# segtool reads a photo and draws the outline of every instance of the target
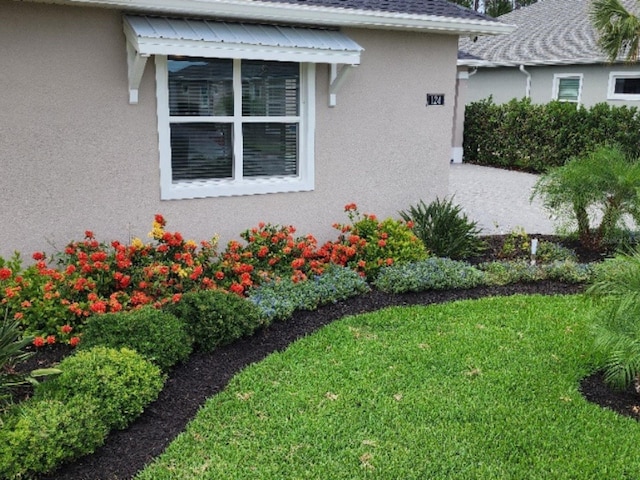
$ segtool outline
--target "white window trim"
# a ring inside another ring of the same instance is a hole
[[[238,177],[231,179],[220,179],[201,181],[173,181],[171,167],[170,121],[167,59],[166,55],[155,55],[156,71],[156,87],[160,167],[161,200],[165,200],[233,196],[273,193],[312,191],[315,183],[314,166],[315,96],[315,63],[301,63],[298,163],[298,174],[294,177],[241,178],[242,169],[236,165],[235,171]],[[240,135],[234,135],[234,160],[238,161],[242,147]],[[232,118],[234,123],[242,122],[242,118],[236,115]]]
[[[560,101],[570,103],[577,103],[577,105],[581,105],[581,100],[583,85],[583,78],[585,76],[581,73],[558,73],[554,75],[553,80],[552,99]],[[566,78],[579,78],[579,85],[578,96],[576,101],[564,100],[559,100],[558,97],[559,92],[560,80]]]
[[[634,78],[640,78],[640,71],[631,72],[627,71],[625,72],[610,72],[609,75],[608,87],[607,100],[621,100],[636,101],[640,101],[640,94],[615,94],[615,82],[617,78],[631,77]]]

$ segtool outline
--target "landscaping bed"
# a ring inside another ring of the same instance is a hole
[[[483,287],[460,291],[429,292],[395,295],[375,291],[335,304],[324,306],[315,311],[297,312],[291,320],[273,324],[250,337],[243,338],[210,354],[194,353],[186,363],[175,367],[158,399],[126,430],[112,432],[104,445],[95,453],[63,467],[54,473],[41,478],[70,479],[130,479],[165,448],[183,429],[207,398],[222,390],[234,375],[248,365],[261,360],[271,353],[285,348],[292,342],[339,318],[371,311],[390,306],[411,305],[424,305],[496,295],[533,294],[569,294],[582,292],[583,286],[544,281],[536,283],[511,285],[502,287]],[[636,404],[640,403],[638,396],[631,391],[614,391],[604,385],[602,375],[594,374],[583,381],[582,392],[587,399],[625,415],[638,417]],[[60,355],[61,350],[43,350],[38,353],[38,358],[51,354],[51,358]]]
[[[142,415],[126,429],[111,432],[105,444],[93,454],[61,467],[53,473],[40,478],[73,479],[121,479],[130,478],[164,450],[167,445],[176,437],[209,397],[221,391],[232,377],[246,366],[262,359],[271,353],[285,348],[292,342],[339,318],[369,312],[390,306],[424,305],[491,296],[521,294],[567,294],[578,293],[585,289],[583,285],[544,280],[530,283],[516,283],[502,286],[480,287],[457,290],[427,291],[416,293],[390,294],[375,290],[350,299],[323,306],[314,311],[297,311],[286,322],[277,322],[257,331],[254,335],[242,338],[229,345],[219,347],[211,353],[197,352],[191,355],[187,361],[174,367],[158,399],[147,407]],[[585,398],[622,413],[634,415],[636,397],[626,392],[616,393],[603,386],[602,378],[596,375],[585,380],[582,388]],[[69,351],[68,347],[60,344],[38,349],[36,355],[30,359],[28,368],[49,366],[64,357]],[[485,237],[489,245],[484,255],[474,259],[473,264],[495,260],[498,253],[504,251],[504,242],[508,240],[508,236]],[[602,259],[601,255],[581,250],[574,244],[567,246],[576,250],[579,262],[589,262]],[[535,236],[536,238],[557,241],[559,237]]]

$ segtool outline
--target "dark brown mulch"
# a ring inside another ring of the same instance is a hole
[[[110,433],[105,444],[94,453],[62,467],[54,473],[41,478],[64,480],[100,480],[129,479],[161,453],[165,448],[184,428],[206,399],[222,390],[233,376],[249,364],[259,361],[273,352],[285,349],[289,344],[344,316],[374,311],[388,306],[425,305],[463,299],[472,299],[490,296],[521,294],[568,294],[581,292],[584,287],[547,281],[530,284],[520,284],[501,287],[483,287],[466,290],[393,295],[375,291],[310,312],[297,312],[289,321],[272,325],[247,338],[243,338],[210,354],[194,353],[186,363],[175,367],[158,399],[127,429]],[[640,398],[627,392],[615,392],[604,386],[601,376],[594,375],[582,381],[582,391],[587,399],[626,415],[632,413],[635,418],[634,407]],[[33,360],[47,364],[61,356],[65,351],[47,348],[41,350]]]

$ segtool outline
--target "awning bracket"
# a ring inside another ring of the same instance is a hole
[[[132,45],[128,41],[127,44],[128,79],[129,95],[129,104],[138,104],[138,92],[145,67],[149,55],[140,55]]]
[[[338,70],[338,64],[330,64],[330,75],[329,98],[329,107],[334,107],[337,103],[337,93],[345,81],[348,77],[350,73],[357,65],[353,65],[345,64]]]

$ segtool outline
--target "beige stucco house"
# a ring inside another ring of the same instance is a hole
[[[321,239],[333,236],[332,223],[345,220],[342,206],[351,202],[382,217],[391,216],[420,199],[429,200],[447,193],[459,35],[499,34],[510,30],[505,25],[441,0],[274,0],[75,0],[39,2],[0,0],[0,85],[0,152],[2,169],[0,195],[0,255],[6,257],[19,249],[27,258],[35,250],[54,252],[91,229],[101,240],[145,238],[156,212],[165,215],[169,229],[199,241],[218,233],[224,242],[261,221],[295,225],[300,233],[313,233]],[[426,94],[437,94],[435,104],[426,106]]]

